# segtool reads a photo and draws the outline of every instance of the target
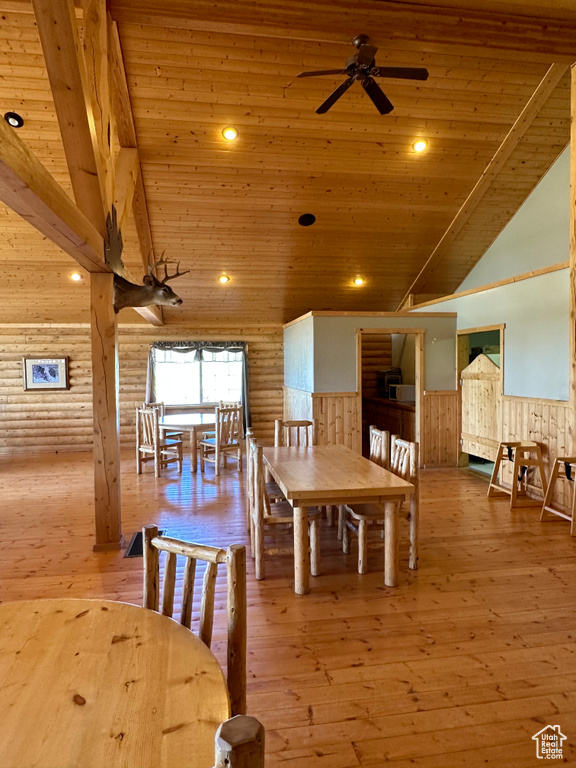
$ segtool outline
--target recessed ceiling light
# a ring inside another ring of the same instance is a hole
[[[74,272],[70,274],[70,278],[72,281],[79,282],[83,279],[81,274],[77,272]]]
[[[305,227],[310,226],[316,221],[316,217],[313,214],[307,213],[301,215],[298,220],[298,222],[300,225]]]
[[[358,286],[362,286],[363,285],[365,281],[363,277],[357,276],[353,281],[354,285]]]
[[[7,112],[4,114],[4,118],[8,124],[15,128],[19,128],[23,126],[24,122],[23,118],[18,114],[14,112]]]
[[[226,126],[222,131],[222,136],[228,141],[232,141],[236,139],[238,135],[238,131],[235,127],[231,126]]]
[[[218,279],[221,284],[225,284],[229,282],[231,278],[228,275],[224,274],[223,273]]]
[[[423,139],[419,139],[414,142],[412,146],[413,150],[417,153],[423,152],[428,146],[428,144],[427,140]]]

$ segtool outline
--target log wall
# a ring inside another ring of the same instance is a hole
[[[92,445],[92,388],[90,330],[87,325],[0,326],[0,328],[0,454],[20,454],[40,452],[91,450]],[[248,342],[250,401],[252,424],[256,434],[266,440],[273,440],[274,419],[282,415],[283,353],[283,336],[281,327],[266,326],[188,327],[121,326],[119,330],[120,376],[120,437],[122,445],[133,445],[135,441],[134,415],[136,406],[145,399],[147,359],[149,343],[159,340],[242,340]],[[57,357],[65,355],[70,357],[70,390],[54,392],[24,392],[22,381],[22,356]]]

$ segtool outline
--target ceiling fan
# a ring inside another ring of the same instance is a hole
[[[370,43],[368,35],[360,34],[353,39],[353,43],[359,51],[347,60],[345,69],[304,72],[299,74],[298,78],[328,75],[348,75],[348,79],[338,86],[334,92],[321,104],[316,113],[324,115],[355,81],[359,81],[369,97],[381,114],[388,114],[395,108],[373,78],[379,77],[422,80],[426,80],[429,74],[427,68],[409,67],[379,67],[375,65],[375,55],[378,48]]]

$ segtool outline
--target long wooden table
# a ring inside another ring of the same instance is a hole
[[[307,513],[310,506],[339,505],[355,503],[376,503],[385,505],[385,585],[395,587],[398,583],[399,562],[398,541],[398,500],[410,497],[414,491],[414,486],[342,445],[325,445],[327,446],[263,448],[263,455],[271,474],[294,509],[295,593],[301,594],[309,593],[309,577],[310,573]]]
[[[197,439],[198,435],[215,430],[215,414],[212,410],[211,412],[199,412],[169,415],[159,419],[159,428],[162,430],[171,430],[188,431],[190,439],[190,457],[191,473],[197,472]]]
[[[186,628],[164,616],[138,606],[102,600],[52,599],[0,604],[0,766],[8,768],[121,768],[207,768],[214,764],[214,740],[218,725],[231,716],[227,688],[220,666],[210,650]]]

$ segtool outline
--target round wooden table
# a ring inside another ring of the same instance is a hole
[[[214,737],[219,724],[230,717],[228,694],[222,670],[210,650],[187,629],[169,618],[138,606],[102,600],[54,599],[0,604],[0,767],[5,768],[136,768],[207,768],[214,764]]]

